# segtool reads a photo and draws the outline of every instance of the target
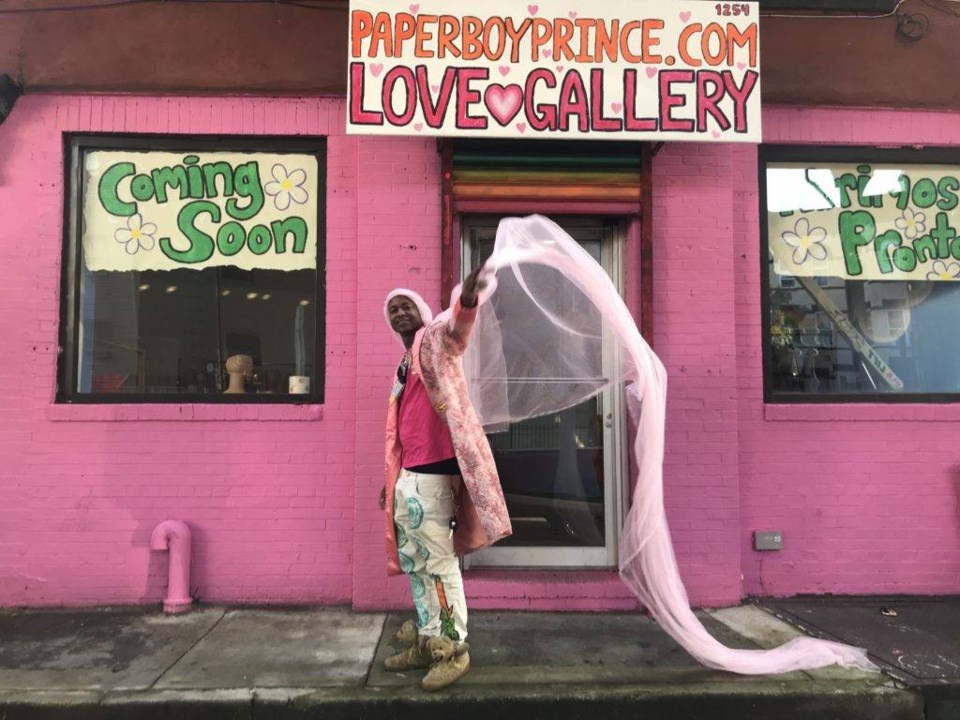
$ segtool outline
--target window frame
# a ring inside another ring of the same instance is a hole
[[[63,233],[55,404],[323,404],[325,391],[326,234],[327,138],[323,136],[240,135],[236,136],[114,133],[63,133]],[[82,270],[79,232],[85,187],[81,160],[85,152],[104,150],[231,152],[285,152],[315,155],[318,163],[317,232],[317,253],[315,273],[315,373],[309,394],[218,394],[186,393],[176,394],[132,393],[80,393],[74,389],[78,375],[79,290]]]
[[[960,168],[960,147],[938,146],[910,147],[880,147],[873,145],[805,145],[761,144],[758,148],[758,210],[760,222],[760,241],[761,335],[763,398],[764,404],[783,405],[863,404],[960,404],[960,393],[897,393],[887,392],[841,393],[788,393],[774,390],[772,386],[772,356],[770,322],[771,296],[769,261],[769,230],[768,225],[766,171],[769,163],[786,162],[863,163],[867,164],[892,163],[927,165],[941,165]]]

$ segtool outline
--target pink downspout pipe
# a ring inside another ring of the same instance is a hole
[[[177,613],[187,611],[192,603],[189,591],[191,552],[191,531],[185,522],[173,520],[167,520],[160,523],[153,531],[151,537],[151,550],[162,551],[169,549],[168,591],[164,603],[164,611],[170,613]]]

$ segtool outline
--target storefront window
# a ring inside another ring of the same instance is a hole
[[[317,275],[323,259],[323,179],[325,162],[322,142],[242,139],[193,141],[144,138],[73,137],[68,140],[69,170],[66,250],[58,400],[63,401],[322,402],[323,297]]]
[[[761,152],[764,247],[764,344],[765,394],[767,401],[960,401],[960,334],[954,331],[960,312],[960,200],[960,154],[948,151],[913,151],[836,148],[764,147]]]

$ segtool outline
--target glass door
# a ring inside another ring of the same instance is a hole
[[[508,431],[488,435],[515,533],[495,546],[465,557],[465,567],[608,567],[617,565],[617,536],[622,523],[624,450],[621,389],[614,388],[563,412],[512,424]],[[618,290],[622,290],[622,235],[617,219],[553,217],[608,272]],[[492,253],[499,216],[473,216],[461,218],[463,276]]]

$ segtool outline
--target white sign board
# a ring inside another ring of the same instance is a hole
[[[960,168],[940,165],[821,164],[815,165],[780,163],[767,169],[768,238],[777,274],[801,277],[828,276],[856,280],[960,281]]]
[[[697,1],[538,0],[530,3],[492,0],[467,6],[442,0],[350,0],[347,133],[364,134],[516,138],[714,141],[760,142],[759,7],[757,2],[717,3]]]
[[[85,266],[92,271],[170,270],[179,268],[198,269],[219,266],[233,266],[245,269],[299,270],[316,268],[319,167],[316,155],[285,153],[91,151],[84,156],[82,243]]]

